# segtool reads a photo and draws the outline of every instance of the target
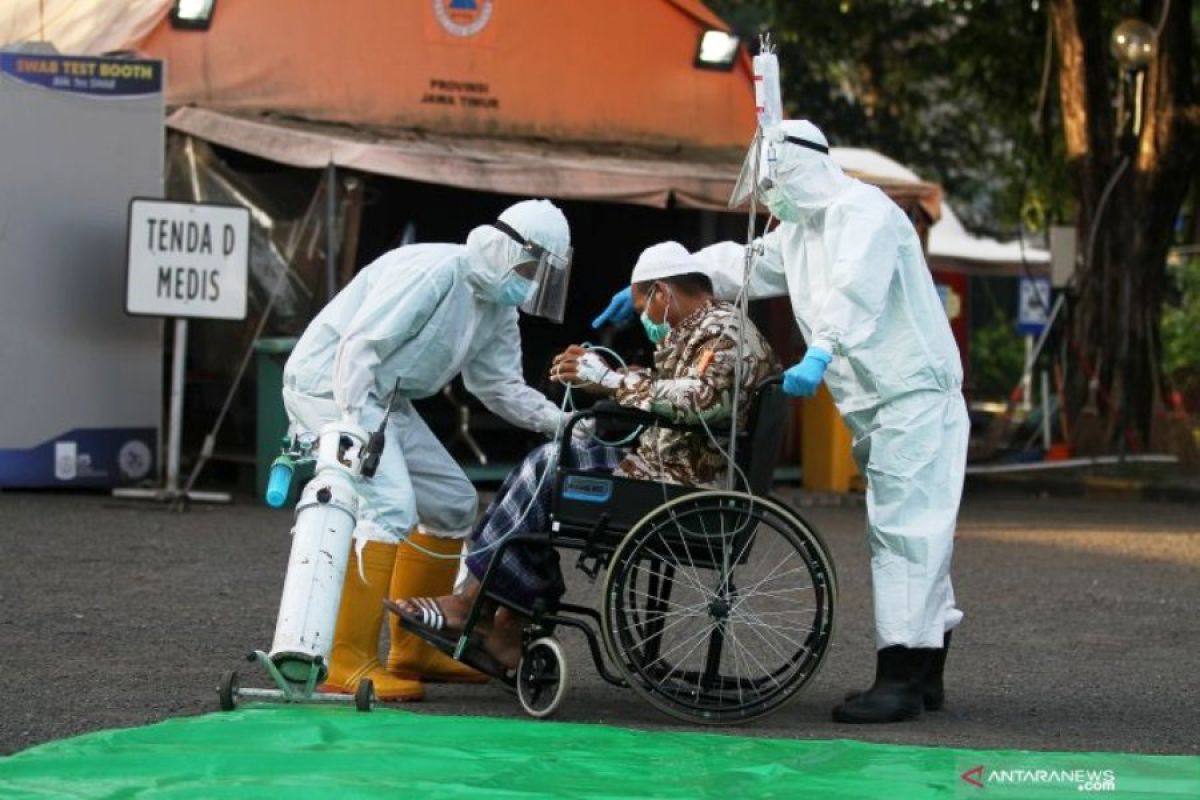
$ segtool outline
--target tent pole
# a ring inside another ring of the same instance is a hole
[[[336,188],[337,184],[336,165],[331,161],[327,165],[326,180],[326,297],[326,302],[331,301],[338,291],[337,273],[336,216]]]

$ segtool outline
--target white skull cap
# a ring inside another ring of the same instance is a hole
[[[631,277],[631,283],[636,283],[673,277],[691,273],[705,273],[702,261],[693,255],[682,245],[674,241],[667,241],[651,246],[643,251],[635,264]]]

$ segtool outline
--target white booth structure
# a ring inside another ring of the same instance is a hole
[[[0,462],[0,487],[113,487],[157,477],[162,406],[162,320],[128,316],[125,306],[127,212],[133,196],[161,197],[164,143],[163,67],[160,61],[63,56],[43,46],[0,51]]]

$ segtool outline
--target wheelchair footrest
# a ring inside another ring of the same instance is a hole
[[[508,670],[484,650],[481,641],[471,637],[467,643],[458,661],[500,681],[511,684],[515,682],[515,670]],[[461,637],[457,634],[434,630],[404,615],[397,615],[402,628],[416,636],[445,654],[453,658]]]

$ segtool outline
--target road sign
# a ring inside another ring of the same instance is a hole
[[[1020,333],[1035,336],[1041,333],[1048,322],[1052,305],[1050,278],[1037,277],[1035,278],[1021,278],[1019,284],[1019,303],[1017,317],[1017,328]]]
[[[246,317],[250,222],[249,209],[237,206],[191,203],[135,198],[129,207],[126,309],[129,314],[189,318],[240,320]]]

